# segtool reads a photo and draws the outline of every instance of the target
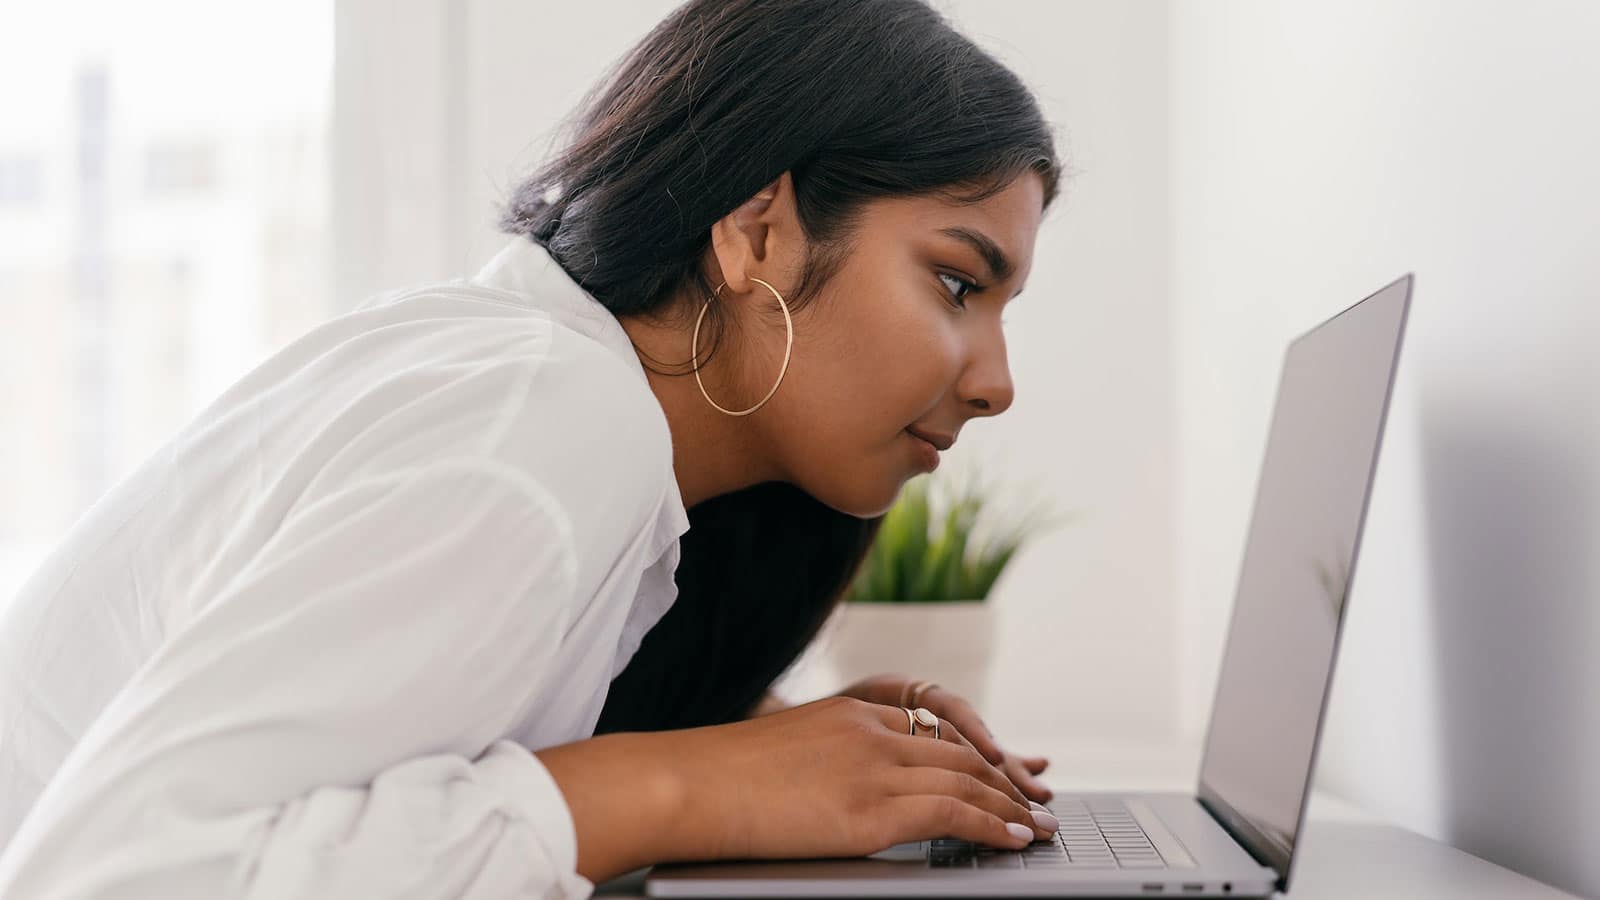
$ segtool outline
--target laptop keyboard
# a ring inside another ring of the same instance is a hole
[[[1063,798],[1044,805],[1061,821],[1059,830],[1047,839],[1036,841],[1019,850],[995,848],[961,839],[943,838],[929,841],[927,860],[930,867],[947,868],[1088,868],[1161,869],[1167,865],[1122,800],[1116,798],[1094,799]]]

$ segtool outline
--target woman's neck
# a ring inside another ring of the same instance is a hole
[[[707,499],[782,477],[773,455],[749,416],[732,416],[714,409],[706,400],[686,363],[690,356],[690,335],[685,331],[635,316],[618,319],[638,350],[651,389],[665,414],[671,435],[674,474],[686,510]],[[730,355],[725,350],[700,371],[708,392],[725,407],[733,404],[719,398],[718,387],[728,382],[721,374]],[[681,368],[684,374],[660,375],[652,366],[676,372]]]

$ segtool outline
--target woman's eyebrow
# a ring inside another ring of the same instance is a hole
[[[987,265],[991,279],[999,281],[1008,279],[1014,271],[1014,265],[997,243],[980,231],[963,226],[948,226],[938,230],[938,233],[961,240],[977,251]]]

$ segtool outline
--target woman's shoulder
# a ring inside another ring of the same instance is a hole
[[[360,437],[369,447],[352,455],[387,465],[415,465],[444,454],[482,458],[519,473],[547,489],[570,519],[581,551],[616,553],[618,537],[660,543],[660,522],[676,527],[682,517],[673,467],[671,436],[666,417],[620,324],[582,305],[459,281],[416,286],[361,305],[356,314],[373,318],[362,333],[387,332],[389,336],[361,355],[371,394],[391,389],[394,402],[373,404],[379,414]]]
[[[383,294],[285,348],[251,377],[258,381],[246,399],[272,398],[268,407],[255,403],[255,421],[290,445],[316,445],[326,457],[315,465],[320,483],[333,484],[378,472],[426,466],[433,459],[476,457],[499,462],[565,495],[569,505],[642,516],[634,505],[654,507],[672,473],[670,433],[663,413],[636,359],[623,357],[616,333],[601,332],[511,292],[445,281]]]
[[[600,340],[555,321],[544,355],[514,398],[507,398],[505,419],[487,440],[492,456],[523,468],[554,491],[579,520],[576,530],[596,535],[621,529],[632,534],[657,523],[663,503],[670,507],[677,496],[670,430],[663,411],[639,370]]]
[[[366,320],[346,325],[347,333],[324,341],[337,346],[349,363],[363,370],[353,379],[365,385],[365,393],[384,392],[411,407],[414,415],[430,412],[432,430],[445,430],[457,438],[455,450],[504,458],[508,463],[560,445],[600,454],[614,442],[627,441],[637,450],[665,448],[669,440],[665,417],[636,359],[623,356],[626,337],[613,319],[608,332],[589,320],[579,320],[509,291],[454,281],[415,286],[368,300],[346,317]]]

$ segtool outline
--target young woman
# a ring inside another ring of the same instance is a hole
[[[1013,401],[1001,317],[1027,279],[1038,225],[1056,194],[1059,169],[1050,133],[1027,89],[920,0],[692,0],[651,31],[586,103],[569,146],[514,191],[500,222],[512,240],[475,278],[381,294],[297,339],[243,378],[78,521],[0,621],[0,896],[29,897],[586,897],[600,880],[666,860],[856,855],[943,834],[1013,849],[1050,835],[1041,760],[1003,752],[966,699],[893,672],[789,709],[767,692],[832,611],[903,482],[932,465],[970,419],[1001,414]],[[919,727],[915,706],[935,713],[934,728]]]

